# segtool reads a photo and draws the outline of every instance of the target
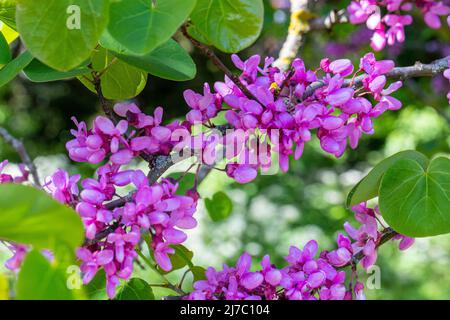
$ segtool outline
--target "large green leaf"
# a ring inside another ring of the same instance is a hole
[[[68,300],[73,299],[73,295],[67,285],[65,276],[63,271],[51,265],[49,261],[45,258],[37,251],[33,250],[27,254],[20,271],[17,284],[17,299],[22,300]]]
[[[231,53],[240,51],[248,47],[256,41],[262,29],[264,13],[263,0],[198,0],[197,5],[191,15],[191,19],[195,27],[195,31],[190,34],[195,37],[200,41],[204,38],[208,39],[210,43],[222,51]],[[199,32],[204,37],[198,37]]]
[[[16,17],[17,27],[23,41],[30,52],[41,61],[53,68],[62,71],[68,71],[78,66],[90,56],[108,22],[108,14],[109,0],[43,0],[39,1],[33,0],[18,0]]]
[[[11,61],[12,55],[11,57],[11,52],[8,44],[7,41],[1,32],[0,33],[0,67],[4,65],[5,65]]]
[[[219,191],[213,195],[212,199],[205,198],[205,205],[208,212],[213,221],[218,221],[225,220],[231,214],[233,205],[231,199],[223,192]]]
[[[142,279],[138,278],[132,278],[124,284],[116,296],[115,300],[154,300],[155,298],[152,289],[148,283]]]
[[[13,29],[16,29],[15,17],[16,11],[16,0],[0,0],[0,20],[4,22],[6,24]]]
[[[56,70],[44,64],[35,58],[27,67],[23,70],[25,74],[31,81],[36,82],[47,82],[60,80],[67,79],[75,77],[89,73],[90,69],[86,65],[78,67],[72,70],[65,72]]]
[[[416,151],[407,150],[400,152],[385,159],[380,162],[351,190],[347,197],[346,204],[349,207],[371,199],[378,195],[379,187],[382,178],[385,172],[397,161],[403,159],[409,159],[415,161],[425,168],[428,163],[428,159],[422,154]]]
[[[111,36],[109,32],[105,31],[100,41],[100,42],[103,47],[109,50],[112,54],[131,65],[143,70],[151,74],[165,79],[177,81],[184,81],[192,79],[196,73],[196,68],[195,64],[187,52],[175,41],[171,39],[149,53],[142,55],[137,55],[127,49]]]
[[[195,5],[196,0],[159,0],[155,1],[147,0],[119,0],[110,4],[110,22],[108,26],[108,30],[112,37],[119,42],[130,51],[140,55],[145,54],[151,51],[167,41],[177,30],[188,17]]]
[[[40,248],[51,249],[55,252],[59,252],[64,247],[72,250],[81,245],[84,238],[84,230],[83,225],[79,216],[74,210],[60,203],[53,199],[44,191],[28,186],[13,184],[4,184],[0,186],[0,238],[12,241],[31,245],[35,248]]]
[[[124,61],[155,76],[165,79],[177,81],[186,81],[194,78],[196,73],[196,68],[195,64],[188,53],[174,40],[171,39],[154,50],[147,54],[140,56],[129,54],[124,54],[112,53]]]
[[[0,70],[0,87],[4,86],[6,84],[16,77],[33,59],[32,55],[28,52],[26,51],[21,54],[17,57],[11,61]]]
[[[103,94],[107,99],[118,100],[130,99],[138,95],[145,87],[147,80],[147,73],[140,70],[126,63],[120,59],[114,56],[107,50],[101,48],[92,56],[92,65],[93,69],[99,72],[106,70],[102,73],[101,80],[101,86]],[[79,77],[79,80],[88,88],[95,93],[95,89],[91,82],[87,81],[85,78]],[[86,78],[92,80],[91,74]]]
[[[384,175],[381,182],[379,200],[380,210],[384,218],[394,230],[405,235],[413,237],[422,237],[438,235],[450,232],[450,159],[443,157],[439,157],[432,160],[428,167],[424,168],[416,161],[408,159],[399,160],[391,167],[387,171]]]

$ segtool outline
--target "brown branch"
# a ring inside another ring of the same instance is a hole
[[[112,108],[103,94],[101,84],[101,75],[95,71],[92,71],[92,75],[93,79],[92,82],[96,91],[98,97],[102,108],[105,114],[113,123],[117,124],[118,120]]]
[[[448,62],[450,59],[450,55],[448,56],[434,61],[429,64],[424,64],[420,62],[416,62],[414,65],[405,67],[397,67],[392,70],[388,73],[386,75],[387,78],[397,80],[395,79],[405,80],[409,78],[420,77],[428,77],[436,75],[442,72],[448,68]],[[318,81],[309,85],[306,89],[303,95],[302,100],[304,100],[312,96],[316,90],[326,85],[323,81]],[[362,85],[363,79],[368,75],[361,75],[353,79],[353,86],[354,88],[358,87]],[[350,86],[352,83],[352,79],[346,79],[343,86]]]
[[[14,137],[4,128],[0,127],[0,135],[5,141],[7,143],[12,146],[13,149],[18,153],[20,157],[22,162],[27,166],[33,178],[35,185],[40,188],[42,186],[39,177],[37,170],[26,149],[22,141]]]
[[[112,225],[105,229],[95,235],[94,239],[85,239],[83,246],[88,246],[93,245],[100,241],[112,233],[118,228],[119,224],[120,223],[116,222],[112,224]]]
[[[248,98],[260,102],[248,89],[241,81],[238,76],[231,72],[225,65],[217,56],[211,48],[200,42],[194,38],[188,33],[187,27],[188,26],[184,25],[181,27],[181,31],[186,38],[197,48],[209,59],[211,60],[213,64],[225,74]]]

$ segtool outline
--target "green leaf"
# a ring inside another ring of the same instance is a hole
[[[409,159],[415,161],[425,168],[428,164],[428,159],[422,154],[418,152],[410,150],[402,151],[383,160],[374,167],[350,192],[347,197],[346,206],[349,207],[371,199],[378,196],[379,186],[384,173],[394,164],[399,160],[404,159]]]
[[[106,70],[101,77],[101,86],[103,94],[107,99],[116,100],[122,100],[136,97],[144,88],[147,82],[147,73],[144,72],[126,63],[114,56],[108,51],[102,48],[92,56],[92,67],[99,72]],[[89,89],[95,93],[95,89],[92,83],[83,78],[79,77],[78,79]],[[92,80],[92,76],[88,74],[87,78]]]
[[[91,300],[105,300],[109,299],[107,294],[106,291],[106,275],[104,270],[100,269],[96,274],[92,280],[86,285],[84,286],[87,297]]]
[[[423,168],[420,164],[413,160],[407,159],[399,160],[390,168],[386,172],[382,179],[380,189],[379,202],[380,210],[384,218],[394,230],[402,234],[412,237],[425,237],[448,233],[450,232],[450,159],[443,157],[439,157],[432,160],[427,168]]]
[[[154,300],[155,298],[152,289],[149,284],[145,281],[139,278],[133,278],[126,282],[116,296],[115,300]]]
[[[15,78],[33,59],[32,55],[29,52],[25,51],[17,57],[11,61],[5,66],[0,70],[0,87],[4,86],[6,84]]]
[[[205,272],[206,272],[205,268],[199,266],[195,266],[191,268],[190,269],[192,273],[194,278],[193,281],[205,280],[206,278]]]
[[[56,70],[44,64],[35,58],[27,67],[23,70],[25,74],[31,81],[36,82],[47,82],[60,80],[67,79],[87,74],[90,72],[86,65],[78,67],[72,70],[65,72]]]
[[[170,40],[149,53],[141,56],[130,54],[126,54],[112,53],[129,64],[145,71],[155,76],[165,79],[176,81],[186,81],[194,78],[196,74],[196,66],[189,54],[174,40],[170,39]]]
[[[205,198],[205,205],[208,212],[210,216],[213,221],[221,221],[226,219],[231,214],[233,205],[231,199],[223,192],[219,191],[213,195],[212,199]]]
[[[13,29],[16,30],[16,24],[15,20],[16,10],[16,0],[0,0],[0,20]]]
[[[12,58],[10,48],[3,34],[0,31],[0,67],[10,62]]]
[[[188,17],[195,5],[196,0],[159,0],[155,1],[147,0],[120,0],[110,4],[110,21],[108,28],[110,35],[130,51],[136,54],[141,55],[148,53],[159,46],[168,41],[171,37]]]
[[[197,38],[200,42],[204,38],[208,39],[210,43],[222,51],[232,53],[240,51],[248,47],[256,41],[262,29],[264,14],[263,0],[198,0],[197,5],[191,15],[192,22],[195,26],[194,32],[190,31],[192,36]],[[198,37],[199,32],[203,37]]]
[[[175,245],[171,247],[175,249],[175,254],[169,256],[172,264],[172,271],[180,269],[186,266],[186,265],[190,267],[193,266],[191,261],[193,257],[193,252],[184,246],[182,245]]]
[[[22,300],[66,300],[73,299],[72,291],[68,289],[65,276],[63,271],[51,265],[49,261],[45,258],[37,251],[33,250],[27,254],[23,263],[18,277],[17,288],[17,299]]]
[[[67,71],[75,68],[88,59],[91,54],[108,22],[108,14],[109,0],[64,0],[52,1],[18,0],[16,17],[17,27],[23,41],[30,52],[41,61],[52,68],[62,71]]]
[[[78,214],[72,209],[60,203],[53,199],[44,191],[28,186],[13,184],[4,184],[0,186],[0,238],[19,243],[29,244],[38,249],[51,249],[56,253],[61,251],[62,248],[69,248],[73,250],[82,244],[84,237],[84,227]]]
[[[195,181],[195,174],[191,173],[185,173],[187,174],[181,173],[174,173],[169,175],[169,177],[174,179],[178,179],[182,176],[183,176],[179,182],[178,183],[177,193],[183,195],[190,189],[194,187]]]

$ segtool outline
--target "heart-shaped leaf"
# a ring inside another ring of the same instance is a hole
[[[170,38],[188,17],[195,5],[196,0],[160,0],[156,1],[146,0],[120,0],[111,3],[110,10],[110,21],[108,28],[110,35],[130,51],[136,54],[140,55],[148,53],[170,39]]]
[[[384,218],[394,230],[402,234],[412,237],[422,237],[438,235],[450,232],[450,159],[443,157],[439,157],[432,160],[428,166],[424,168],[416,161],[408,159],[403,159],[398,161],[386,171],[382,179],[380,188],[379,201],[380,210]]]
[[[201,41],[203,37],[208,39],[211,44],[222,51],[230,53],[241,51],[253,44],[258,37],[262,29],[264,14],[263,0],[198,0],[195,8],[191,16],[192,23],[194,24],[195,28],[191,35]],[[204,36],[199,38],[198,33]]]
[[[211,199],[205,198],[205,204],[206,208],[210,216],[213,221],[221,221],[226,219],[231,214],[233,205],[231,200],[225,193],[220,191],[220,192],[215,193]]]
[[[101,48],[92,56],[92,65],[93,69],[99,72],[102,72],[101,81],[102,94],[108,99],[115,100],[121,100],[133,98],[139,94],[144,88],[147,82],[147,73],[140,70],[126,63],[113,55],[107,50]],[[92,76],[87,74],[86,78],[82,77],[78,78],[85,86],[93,92],[96,92],[92,83],[85,78],[92,80]]]
[[[385,172],[397,161],[403,159],[408,159],[416,161],[424,168],[428,165],[428,159],[422,154],[416,151],[408,150],[407,151],[403,151],[393,155],[383,160],[374,167],[350,192],[347,197],[346,206],[349,207],[371,199],[378,195],[379,187],[382,178]]]
[[[47,65],[61,71],[67,71],[75,68],[89,58],[108,22],[108,14],[109,0],[61,0],[55,1],[17,0],[17,10],[16,17],[17,27],[23,41],[28,49],[34,56]]]

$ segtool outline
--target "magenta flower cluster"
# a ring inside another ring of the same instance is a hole
[[[213,91],[206,83],[202,94],[188,90],[183,94],[190,109],[184,122],[174,121],[166,125],[162,124],[163,108],[157,107],[153,115],[144,114],[134,103],[122,103],[114,106],[117,121],[101,116],[96,117],[90,130],[85,122],[74,120],[76,127],[72,132],[74,139],[65,144],[72,161],[100,164],[94,177],[82,180],[80,175],[71,176],[63,170],[58,170],[44,181],[44,189],[60,202],[73,207],[80,215],[85,227],[86,243],[78,251],[84,283],[89,283],[100,268],[106,272],[108,294],[112,299],[120,279],[129,279],[133,271],[133,264],[137,254],[135,250],[141,239],[141,232],[150,233],[153,258],[163,271],[172,270],[170,255],[174,253],[173,246],[183,243],[187,236],[183,230],[195,227],[197,223],[194,217],[199,196],[194,187],[183,195],[177,194],[178,182],[170,178],[151,183],[143,171],[123,168],[136,158],[154,159],[160,156],[172,156],[187,148],[196,155],[201,152],[200,161],[213,166],[217,156],[215,149],[221,144],[228,150],[225,172],[239,183],[246,183],[256,178],[258,169],[266,169],[270,164],[272,151],[279,154],[281,170],[287,171],[289,157],[300,158],[304,144],[312,138],[311,130],[315,130],[322,147],[325,151],[338,157],[344,153],[347,144],[356,149],[362,133],[373,134],[372,120],[387,110],[398,110],[402,103],[389,95],[401,86],[402,82],[394,82],[386,88],[386,74],[395,66],[392,61],[376,61],[374,54],[367,54],[361,60],[358,69],[347,59],[332,61],[324,59],[317,71],[307,70],[302,60],[296,58],[290,70],[284,72],[271,66],[273,59],[266,59],[263,67],[259,66],[261,58],[256,55],[244,62],[233,54],[233,62],[241,70],[240,81],[252,93],[248,97],[236,84],[226,77],[224,82],[216,82]],[[261,273],[250,273],[247,261],[230,282],[229,294],[240,298],[238,289],[242,286],[255,295],[263,284],[266,298],[276,294],[273,288],[283,283],[286,297],[298,297],[297,288],[300,284],[294,273],[303,272],[310,285],[328,288],[330,297],[335,297],[340,278],[319,280],[318,269],[302,269],[305,261],[292,262],[289,272],[274,269],[266,257]],[[357,250],[342,239],[339,251],[321,259],[332,267],[347,256],[352,254]],[[223,111],[232,129],[223,136],[216,133],[211,120]],[[366,237],[369,233],[363,230],[353,238],[364,247],[368,257],[372,257]],[[0,182],[24,182],[28,174],[22,166],[22,177],[14,178],[6,174],[0,174]],[[25,248],[17,247],[15,257],[9,264],[16,270],[26,252]],[[201,125],[210,131],[193,136],[191,127]],[[257,136],[258,146],[252,149],[252,134]],[[357,78],[363,84],[358,90],[352,87]],[[312,94],[308,94],[308,87],[320,85]],[[125,189],[133,191],[126,196],[121,195]],[[379,239],[371,235],[375,245]],[[364,96],[371,96],[373,103]],[[0,173],[6,163],[0,165]]]
[[[405,39],[405,26],[412,24],[413,20],[412,16],[408,14],[415,6],[420,10],[423,15],[425,23],[431,28],[436,29],[441,28],[441,16],[447,16],[447,25],[450,25],[450,6],[443,1],[423,0],[357,0],[351,2],[347,9],[349,15],[349,19],[352,24],[358,24],[365,23],[370,30],[374,30],[371,40],[371,47],[377,51],[382,50],[387,45],[391,46],[397,42],[402,43]]]
[[[266,169],[270,166],[271,152],[278,152],[281,170],[287,172],[291,154],[296,159],[301,157],[305,143],[311,140],[312,130],[316,130],[323,150],[338,157],[343,154],[348,144],[355,149],[363,133],[370,134],[374,132],[372,119],[377,117],[387,110],[398,110],[402,103],[390,95],[403,85],[399,80],[385,88],[387,80],[385,74],[394,69],[394,62],[389,60],[377,61],[371,52],[362,58],[357,71],[349,59],[334,60],[323,59],[319,69],[313,71],[307,69],[301,59],[294,60],[291,69],[284,72],[271,66],[273,59],[266,59],[263,68],[259,66],[261,58],[256,55],[242,62],[236,55],[232,56],[233,62],[242,72],[240,80],[254,96],[245,95],[238,86],[226,76],[224,82],[217,82],[214,86],[216,93],[211,93],[207,84],[203,95],[196,94],[189,90],[184,94],[188,104],[193,110],[188,113],[188,119],[192,124],[201,123],[208,125],[208,121],[220,111],[220,106],[225,102],[225,118],[235,130],[224,137],[223,143],[228,151],[233,144],[240,146],[227,158],[239,157],[239,161],[227,165],[226,173],[240,183],[246,183],[257,177],[257,168]],[[260,146],[267,146],[254,155],[252,151],[249,136],[238,135],[239,130],[243,132],[264,132],[258,136]],[[359,75],[363,85],[358,89],[353,89],[354,80]],[[320,87],[308,96],[308,87],[319,83]],[[367,97],[373,97],[374,104]]]
[[[344,224],[349,237],[339,233],[337,240],[338,248],[330,252],[323,250],[318,255],[318,245],[315,240],[311,240],[301,249],[291,245],[288,254],[285,258],[287,266],[280,269],[270,263],[270,257],[266,255],[262,258],[261,269],[251,272],[251,256],[245,252],[239,259],[235,267],[223,266],[223,270],[217,271],[210,266],[206,272],[206,280],[201,280],[194,283],[194,291],[184,298],[190,300],[320,300],[339,300],[364,299],[364,286],[359,280],[355,269],[353,269],[350,279],[346,279],[347,275],[342,267],[359,262],[354,260],[355,255],[361,252],[363,257],[361,261],[362,266],[367,269],[376,262],[377,254],[377,247],[381,239],[381,234],[376,218],[377,210],[366,207],[365,203],[352,207],[361,226],[357,230],[349,224]],[[413,244],[414,239],[399,235],[393,239],[400,240],[399,250],[405,250]]]

